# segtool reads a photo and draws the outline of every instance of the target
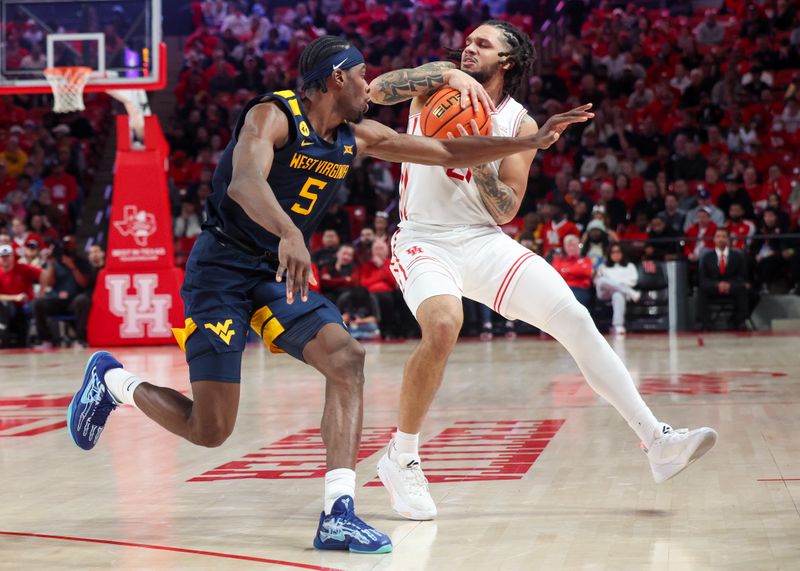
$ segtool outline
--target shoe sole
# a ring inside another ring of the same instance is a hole
[[[382,554],[391,553],[394,547],[390,544],[382,546],[375,550],[361,550],[350,547],[346,545],[327,546],[318,542],[315,537],[315,540],[313,544],[315,549],[330,551],[348,551],[352,553],[368,555],[375,554]]]
[[[72,431],[72,420],[73,410],[79,402],[81,396],[86,389],[88,381],[87,374],[88,372],[99,357],[103,355],[111,355],[106,351],[98,351],[93,354],[87,362],[84,373],[84,379],[80,388],[74,396],[67,410],[67,423],[68,431],[73,442],[76,446],[82,450],[88,450],[80,446],[77,441],[76,441]]]
[[[669,476],[656,483],[662,483],[675,477],[704,455],[713,448],[716,443],[718,435],[713,429],[707,434],[707,436],[701,440],[696,448],[692,452],[685,464],[678,470]]]
[[[389,493],[392,507],[397,514],[407,519],[415,521],[429,521],[434,519],[437,514],[436,510],[432,513],[427,512],[417,512],[405,505],[395,492],[390,480],[388,476],[384,474],[381,466],[383,458],[378,463],[377,470],[377,474],[380,480]]]
[[[374,554],[383,554],[390,553],[394,550],[391,544],[390,544],[379,547],[381,548],[376,549],[378,550],[366,551],[355,549],[351,547],[349,548],[349,552],[359,554],[371,555]]]

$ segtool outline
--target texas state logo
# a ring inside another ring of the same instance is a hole
[[[136,244],[141,247],[147,247],[149,237],[156,233],[157,229],[156,219],[153,213],[138,209],[136,205],[126,205],[123,209],[123,215],[122,219],[114,222],[114,227],[124,236],[132,236]]]

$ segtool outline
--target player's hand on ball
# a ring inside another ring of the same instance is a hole
[[[469,122],[470,128],[472,132],[468,132],[466,128],[462,124],[458,124],[457,128],[459,132],[459,136],[482,136],[480,129],[477,123],[473,118]],[[491,120],[489,117],[488,122],[488,130],[491,135]],[[452,133],[448,133],[447,136],[451,140],[456,138]]]
[[[594,113],[588,112],[593,104],[586,104],[564,113],[554,115],[547,120],[537,133],[532,136],[532,147],[538,149],[547,149],[558,140],[561,135],[571,124],[585,122],[594,117]]]
[[[281,283],[285,272],[286,276],[286,287],[287,303],[292,304],[298,291],[303,302],[308,298],[309,284],[318,285],[311,270],[311,262],[310,255],[306,247],[302,233],[298,230],[290,235],[281,239],[279,243],[278,252],[279,264],[276,276],[276,281]]]
[[[477,81],[476,79],[460,70],[454,69],[447,71],[445,77],[449,86],[460,92],[462,109],[472,104],[476,112],[481,104],[487,112],[495,111],[495,107],[494,103],[482,84]]]

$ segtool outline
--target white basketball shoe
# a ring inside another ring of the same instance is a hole
[[[377,465],[377,472],[381,481],[390,494],[392,507],[396,513],[408,519],[421,521],[434,519],[438,511],[428,489],[428,482],[421,469],[419,456],[411,454],[399,454],[392,440],[389,445],[387,451],[380,459]]]
[[[715,444],[718,436],[716,431],[708,427],[704,427],[692,430],[684,429],[675,430],[665,423],[661,423],[660,435],[653,442],[649,448],[642,447],[648,457],[655,482],[661,483],[675,476],[709,451]]]

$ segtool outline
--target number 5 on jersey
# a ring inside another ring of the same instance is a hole
[[[306,181],[299,193],[300,196],[310,200],[307,206],[303,207],[299,202],[294,203],[290,211],[303,215],[308,215],[312,210],[318,198],[318,194],[314,192],[314,189],[322,190],[327,184],[327,182],[310,177]]]

